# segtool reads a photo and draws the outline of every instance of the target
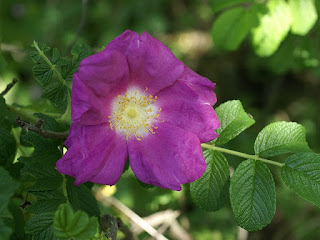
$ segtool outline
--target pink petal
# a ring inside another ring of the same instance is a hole
[[[56,166],[58,171],[64,174],[72,176],[76,178],[75,184],[78,185],[88,181],[90,181],[102,184],[111,185],[115,184],[121,176],[124,166],[128,156],[127,145],[123,137],[116,135],[114,131],[106,124],[92,126],[82,125],[78,123],[73,123],[73,127],[71,129],[71,136],[69,139],[69,143],[71,146],[63,157],[57,162]]]
[[[129,71],[127,61],[125,57],[122,53],[112,50],[105,50],[82,60],[78,72],[74,74],[73,81],[73,87],[71,100],[72,108],[72,122],[80,122],[89,125],[104,123],[108,121],[108,116],[111,112],[111,100],[117,95],[124,92],[128,86],[129,76]]]
[[[201,177],[205,170],[206,164],[202,152],[199,138],[194,134],[172,125],[168,123],[158,123],[159,127],[154,135],[151,134],[139,141],[133,138],[128,141],[128,146],[130,165],[134,173],[139,180],[145,183],[154,185],[163,188],[177,190],[181,190],[181,184],[189,183]]]
[[[171,85],[175,82],[182,73],[184,69],[184,64],[178,60],[166,46],[158,40],[151,36],[146,32],[140,36],[136,33],[131,31],[127,31],[108,44],[109,45],[105,48],[120,51],[127,56],[130,72],[130,84],[143,89],[148,88],[148,94],[153,95],[162,89]]]
[[[183,74],[179,77],[179,80],[185,83],[197,92],[201,98],[201,100],[205,102],[210,104],[212,106],[216,103],[217,99],[215,93],[213,92],[215,87],[215,83],[211,82],[210,80],[199,75],[188,67],[185,67]]]
[[[158,103],[162,110],[160,113],[160,118],[178,127],[196,134],[202,143],[210,141],[218,137],[214,130],[220,127],[220,123],[211,104],[198,93],[184,82],[178,80],[170,87],[163,90],[158,93]]]

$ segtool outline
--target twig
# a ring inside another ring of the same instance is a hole
[[[15,121],[20,127],[26,129],[28,132],[29,130],[37,133],[42,136],[46,138],[61,139],[66,139],[68,135],[69,132],[68,131],[62,132],[56,132],[48,130],[45,130],[40,128],[43,122],[43,121],[41,118],[35,125],[22,120],[19,117],[15,119]]]
[[[68,50],[69,53],[72,47],[75,43],[79,37],[84,28],[86,22],[88,9],[88,0],[82,0],[82,13],[80,23],[75,36],[73,40],[69,45],[67,48]]]
[[[161,234],[148,223],[138,215],[114,197],[105,197],[97,192],[96,196],[102,203],[106,205],[110,205],[114,207],[124,214],[133,222],[138,225],[153,237],[158,240],[169,240]]]
[[[0,94],[3,96],[8,93],[11,88],[17,83],[17,79],[15,78],[13,78],[12,82],[9,84],[7,86],[3,92]]]

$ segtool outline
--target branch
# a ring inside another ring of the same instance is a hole
[[[18,80],[15,78],[13,78],[12,82],[9,84],[7,86],[3,92],[1,92],[2,97],[3,96],[8,93],[11,88],[16,84]]]
[[[97,200],[101,201],[102,203],[103,204],[107,206],[111,206],[115,208],[119,211],[121,212],[129,219],[134,223],[138,225],[154,238],[158,240],[167,240],[167,238],[160,233],[155,229],[148,223],[138,215],[114,197],[105,197],[101,192],[97,192],[96,196]]]
[[[41,125],[43,124],[43,119],[39,119],[39,120],[35,125],[22,120],[19,117],[15,119],[15,123],[17,123],[20,127],[26,129],[28,132],[29,130],[37,133],[42,136],[46,138],[61,139],[65,140],[68,136],[69,131],[61,132],[56,132],[48,130],[41,129]]]

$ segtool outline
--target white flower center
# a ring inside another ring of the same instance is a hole
[[[134,88],[130,88],[124,95],[118,95],[116,99],[114,100],[112,108],[112,115],[108,116],[111,129],[115,129],[119,133],[125,134],[126,140],[130,137],[136,137],[137,140],[140,140],[150,133],[155,135],[154,129],[159,128],[155,126],[154,127],[155,119],[159,118],[159,114],[161,110],[155,103],[158,96],[146,95],[148,88],[143,92],[140,91]]]

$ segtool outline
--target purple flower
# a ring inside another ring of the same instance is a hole
[[[215,84],[205,78],[198,75],[179,61],[165,45],[145,32],[140,36],[135,32],[128,30],[107,45],[105,50],[82,60],[78,72],[74,74],[71,103],[72,109],[72,123],[69,136],[65,143],[68,149],[66,153],[57,163],[57,168],[59,172],[76,178],[75,185],[89,181],[102,184],[111,185],[115,184],[121,176],[126,160],[129,158],[131,168],[138,179],[145,183],[168,189],[181,190],[181,185],[191,182],[201,177],[206,167],[200,144],[217,138],[215,131],[220,125],[219,121],[212,107],[216,101],[216,97],[213,91]]]

